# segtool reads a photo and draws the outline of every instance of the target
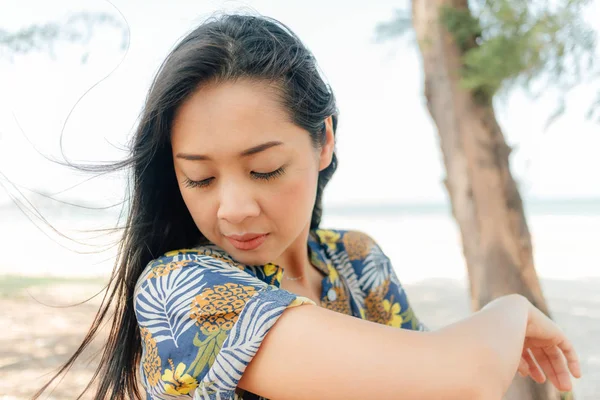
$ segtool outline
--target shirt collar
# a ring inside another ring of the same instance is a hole
[[[330,272],[328,265],[328,260],[325,254],[323,246],[315,230],[311,230],[309,234],[308,240],[308,244],[309,260],[316,268],[322,272],[327,276],[329,276]]]

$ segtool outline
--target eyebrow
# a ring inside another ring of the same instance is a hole
[[[270,148],[284,144],[283,142],[277,141],[270,141],[250,148],[243,151],[238,155],[241,157],[247,157],[264,151]],[[191,161],[198,161],[211,160],[210,156],[198,154],[177,153],[176,157],[179,158]]]

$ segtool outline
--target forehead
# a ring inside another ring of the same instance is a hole
[[[181,105],[174,118],[172,130],[172,147],[194,147],[205,152],[222,151],[229,148],[233,151],[270,140],[289,141],[300,140],[296,135],[309,136],[306,132],[292,123],[289,114],[279,100],[279,88],[262,81],[238,80],[233,82],[215,83],[202,87],[195,92]]]

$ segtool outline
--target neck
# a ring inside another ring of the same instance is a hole
[[[284,269],[284,273],[283,280],[290,282],[287,278],[300,278],[298,279],[294,279],[294,283],[302,285],[308,283],[308,273],[310,266],[310,262],[307,249],[308,243],[308,237],[310,230],[310,225],[308,225],[295,240],[274,263],[280,266]]]

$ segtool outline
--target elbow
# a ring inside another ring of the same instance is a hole
[[[472,377],[468,384],[464,385],[463,389],[460,396],[461,399],[480,400],[501,400],[504,394],[498,383],[491,379],[487,379],[482,373],[481,371],[477,371]]]
[[[442,351],[445,357],[437,359],[437,371],[444,371],[444,379],[440,380],[438,387],[447,399],[460,400],[466,399],[479,400],[501,400],[513,378],[516,368],[510,373],[504,358],[495,347],[483,340],[479,340],[475,337],[466,335],[462,332],[451,331],[450,328],[444,332],[440,330],[432,335],[440,339],[439,346],[431,346],[438,355]]]
[[[478,348],[471,343],[459,347],[461,352],[457,352],[455,357],[449,357],[448,360],[452,359],[454,360],[442,368],[446,372],[445,379],[438,381],[437,390],[434,399],[442,398],[450,400],[462,400],[466,399],[473,400],[501,400],[504,394],[505,389],[505,380],[502,376],[501,368],[498,362],[498,357],[490,350]],[[442,392],[444,397],[439,397]]]
[[[501,400],[504,394],[492,385],[486,385],[481,383],[474,386],[470,389],[470,393],[465,398],[476,400]]]
[[[480,385],[474,389],[471,399],[480,400],[501,400],[503,397],[503,393],[495,388],[491,386],[486,386]]]
[[[501,365],[498,361],[498,355],[488,349],[479,349],[475,355],[471,360],[470,367],[468,373],[470,376],[469,382],[465,390],[468,394],[465,398],[477,400],[501,400],[510,383],[510,379],[508,380],[503,376],[507,373],[501,369]]]

